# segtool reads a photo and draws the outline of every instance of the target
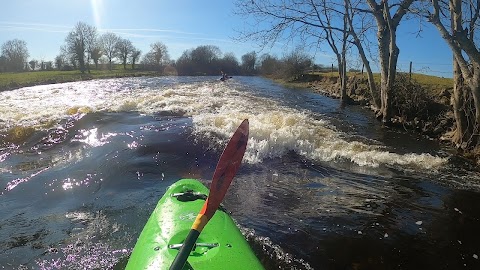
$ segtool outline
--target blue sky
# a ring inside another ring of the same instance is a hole
[[[2,4],[2,15],[0,19],[0,44],[15,38],[26,40],[31,57],[40,60],[51,61],[58,54],[66,36],[76,23],[80,21],[96,26],[100,33],[107,31],[114,32],[129,40],[144,53],[149,52],[149,44],[160,41],[166,45],[172,59],[176,59],[186,50],[202,45],[217,45],[223,53],[233,52],[239,60],[242,55],[253,50],[261,51],[256,44],[248,42],[241,43],[233,40],[236,35],[235,29],[241,29],[244,25],[242,19],[233,14],[234,1],[222,0],[31,0],[5,0]],[[399,70],[408,71],[409,62],[413,61],[414,71],[446,77],[451,77],[451,52],[435,30],[428,26],[423,33],[423,38],[415,38],[414,32],[418,27],[414,22],[402,23],[398,33],[398,41],[400,49]],[[326,49],[316,53],[315,62],[329,66],[334,61],[333,55]],[[281,57],[286,50],[292,50],[294,45],[286,48],[282,43],[270,48],[264,49],[260,54],[268,52]]]

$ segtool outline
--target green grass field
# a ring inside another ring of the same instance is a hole
[[[453,78],[445,78],[428,75],[420,74],[412,74],[412,79],[414,80],[424,87],[432,92],[432,94],[438,94],[445,89],[453,87]],[[318,75],[322,77],[338,77],[338,72],[327,72],[325,73],[313,73],[314,75]],[[355,72],[348,72],[348,76],[367,77],[366,73],[362,74]],[[374,79],[376,83],[380,83],[380,73],[374,73]],[[403,74],[407,76],[409,74]]]
[[[89,79],[94,79],[118,77],[139,76],[152,76],[158,73],[155,72],[127,69],[117,67],[112,70],[91,70],[90,74],[86,71],[83,75],[79,70],[69,71],[59,71],[55,70],[49,71],[36,71],[12,73],[13,72],[0,73],[0,90],[14,89],[19,87],[36,85],[41,84],[46,84],[66,82],[86,80]]]

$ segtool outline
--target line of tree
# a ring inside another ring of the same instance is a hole
[[[175,61],[170,59],[167,47],[161,42],[156,42],[150,45],[150,51],[145,54],[140,62],[141,51],[134,46],[131,41],[110,32],[99,35],[96,28],[80,21],[66,36],[65,43],[60,48],[60,52],[55,58],[54,62],[39,61],[34,59],[28,61],[29,55],[26,42],[18,39],[7,41],[2,47],[2,54],[0,60],[0,71],[51,70],[55,67],[59,70],[79,70],[83,73],[90,72],[93,63],[95,69],[99,69],[99,64],[104,63],[111,71],[116,60],[120,61],[125,70],[130,63],[132,69],[152,70],[171,75],[218,75],[222,72],[232,75],[254,75],[261,74],[267,76],[283,76],[290,77],[301,73],[312,66],[312,58],[301,50],[297,49],[281,58],[265,54],[259,58],[254,50],[241,56],[241,63],[232,52],[223,54],[218,46],[210,45],[203,45],[187,50]]]
[[[241,56],[241,62],[239,62],[233,53],[222,54],[221,50],[217,46],[211,45],[203,45],[196,48],[184,51],[174,65],[178,72],[178,75],[218,75],[222,72],[233,75],[260,75],[270,77],[289,77],[301,75],[305,70],[312,68],[313,64],[312,57],[299,48],[287,54],[280,58],[267,54],[263,54],[259,58],[254,50]]]
[[[28,62],[29,53],[26,42],[22,40],[17,39],[13,39],[5,42],[1,47],[0,64],[0,72],[18,72],[26,70],[53,70],[53,61],[48,61],[32,59]]]
[[[268,54],[264,54],[259,58],[258,63],[256,68],[257,72],[263,76],[269,77],[280,78],[288,78],[298,76],[302,74],[307,70],[316,68],[318,71],[324,68],[313,64],[312,57],[299,48],[298,48],[293,51],[287,54],[280,58],[273,55]]]
[[[82,72],[90,72],[90,63],[93,62],[97,70],[99,63],[102,58],[108,60],[108,67],[111,71],[114,59],[119,59],[126,70],[127,63],[131,63],[133,69],[135,69],[135,65],[140,57],[141,51],[134,46],[130,40],[122,38],[115,34],[109,32],[99,35],[96,28],[83,22],[79,22],[75,26],[73,30],[69,32],[65,40],[65,44],[60,47],[60,52],[55,59],[55,66],[59,69],[67,70],[78,69]]]
[[[13,39],[15,40],[10,40],[4,43],[1,48],[0,63],[0,71],[6,72],[7,71],[16,72],[21,71],[28,67],[27,61],[28,61],[29,54],[26,42],[18,39]]]
[[[326,44],[336,54],[340,83],[340,93],[344,101],[349,99],[346,89],[347,75],[346,70],[348,53],[353,52],[359,55],[367,73],[369,89],[373,104],[379,109],[377,115],[386,125],[391,122],[393,114],[392,97],[395,93],[395,85],[397,74],[397,63],[400,50],[397,44],[397,29],[402,21],[409,18],[419,19],[419,25],[431,24],[437,28],[440,35],[452,50],[454,73],[453,110],[455,114],[456,126],[452,139],[461,149],[472,149],[480,146],[480,54],[476,34],[480,25],[480,1],[450,0],[446,1],[400,0],[395,1],[379,0],[261,0],[240,1],[236,3],[236,13],[251,23],[254,27],[241,31],[238,40],[253,40],[265,47],[280,41],[294,42],[300,40],[307,46],[317,47]],[[370,61],[376,61],[380,69],[380,85],[375,84]],[[374,34],[377,43],[372,43],[368,38]]]
[[[203,45],[184,51],[177,61],[170,60],[167,48],[162,42],[151,43],[151,50],[144,56],[138,69],[145,70],[156,70],[167,74],[188,75],[219,75],[222,71],[231,75],[262,75],[272,77],[289,77],[296,76],[313,67],[312,57],[299,49],[287,54],[280,58],[265,53],[259,57],[254,51],[242,55],[240,63],[233,53],[222,53],[219,47],[212,45]],[[112,33],[105,33],[99,37],[97,46],[93,47],[89,56],[85,52],[81,55],[81,46],[73,44],[72,48],[77,48],[77,51],[68,52],[67,45],[61,47],[61,54],[55,58],[55,64],[51,61],[40,61],[33,59],[27,62],[28,50],[25,42],[20,40],[7,41],[3,46],[3,51],[0,64],[0,72],[13,71],[12,72],[42,70],[70,70],[77,69],[86,71],[90,70],[90,62],[95,63],[95,69],[99,69],[99,62],[103,58],[108,68],[112,69],[115,58],[120,60],[124,68],[130,63],[133,70],[139,59],[141,52],[132,45],[131,41],[122,38]],[[66,38],[72,41],[72,34]],[[317,66],[317,71],[322,68]],[[167,68],[170,72],[164,72]]]
[[[55,59],[55,65],[57,69],[71,70],[78,69],[82,72],[90,72],[90,64],[92,60],[97,70],[99,61],[102,58],[107,60],[109,69],[112,69],[115,58],[119,60],[125,69],[129,62],[134,70],[140,58],[141,51],[133,46],[130,40],[122,38],[115,34],[108,32],[98,36],[96,28],[80,21],[67,36],[65,40],[65,44],[60,48],[60,53]],[[184,51],[177,61],[171,60],[166,46],[161,42],[156,42],[150,45],[150,51],[144,55],[139,68],[145,70],[155,70],[161,73],[168,69],[170,74],[189,75],[218,75],[222,71],[231,74],[253,75],[257,74],[257,56],[255,52],[251,52],[242,56],[242,63],[239,62],[233,53],[227,53],[223,55],[219,47],[212,45],[203,45],[196,48]]]

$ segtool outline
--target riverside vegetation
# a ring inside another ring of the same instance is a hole
[[[449,145],[454,146],[451,140],[453,131],[455,127],[455,121],[451,101],[453,90],[453,80],[450,78],[442,78],[434,76],[419,74],[414,74],[410,75],[400,73],[397,79],[392,92],[392,109],[394,113],[391,123],[391,127],[403,129],[418,132],[430,138],[439,140]],[[298,88],[307,88],[317,93],[329,96],[335,98],[341,98],[340,87],[340,81],[337,72],[312,72],[295,76],[289,79],[276,80],[288,86]],[[349,72],[347,81],[348,103],[365,106],[376,112],[378,109],[373,104],[368,85],[367,78],[360,73],[354,72]],[[478,164],[480,161],[480,153],[477,151],[463,151],[458,147],[458,154],[476,162]],[[375,82],[379,83],[379,75],[375,74]]]

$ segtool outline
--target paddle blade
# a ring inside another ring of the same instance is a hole
[[[233,179],[241,164],[247,146],[249,131],[249,124],[248,119],[245,119],[237,129],[231,138],[223,152],[219,160],[213,176],[212,183],[211,183],[209,196],[200,214],[204,214],[210,219],[213,215],[223,200],[228,189]]]

